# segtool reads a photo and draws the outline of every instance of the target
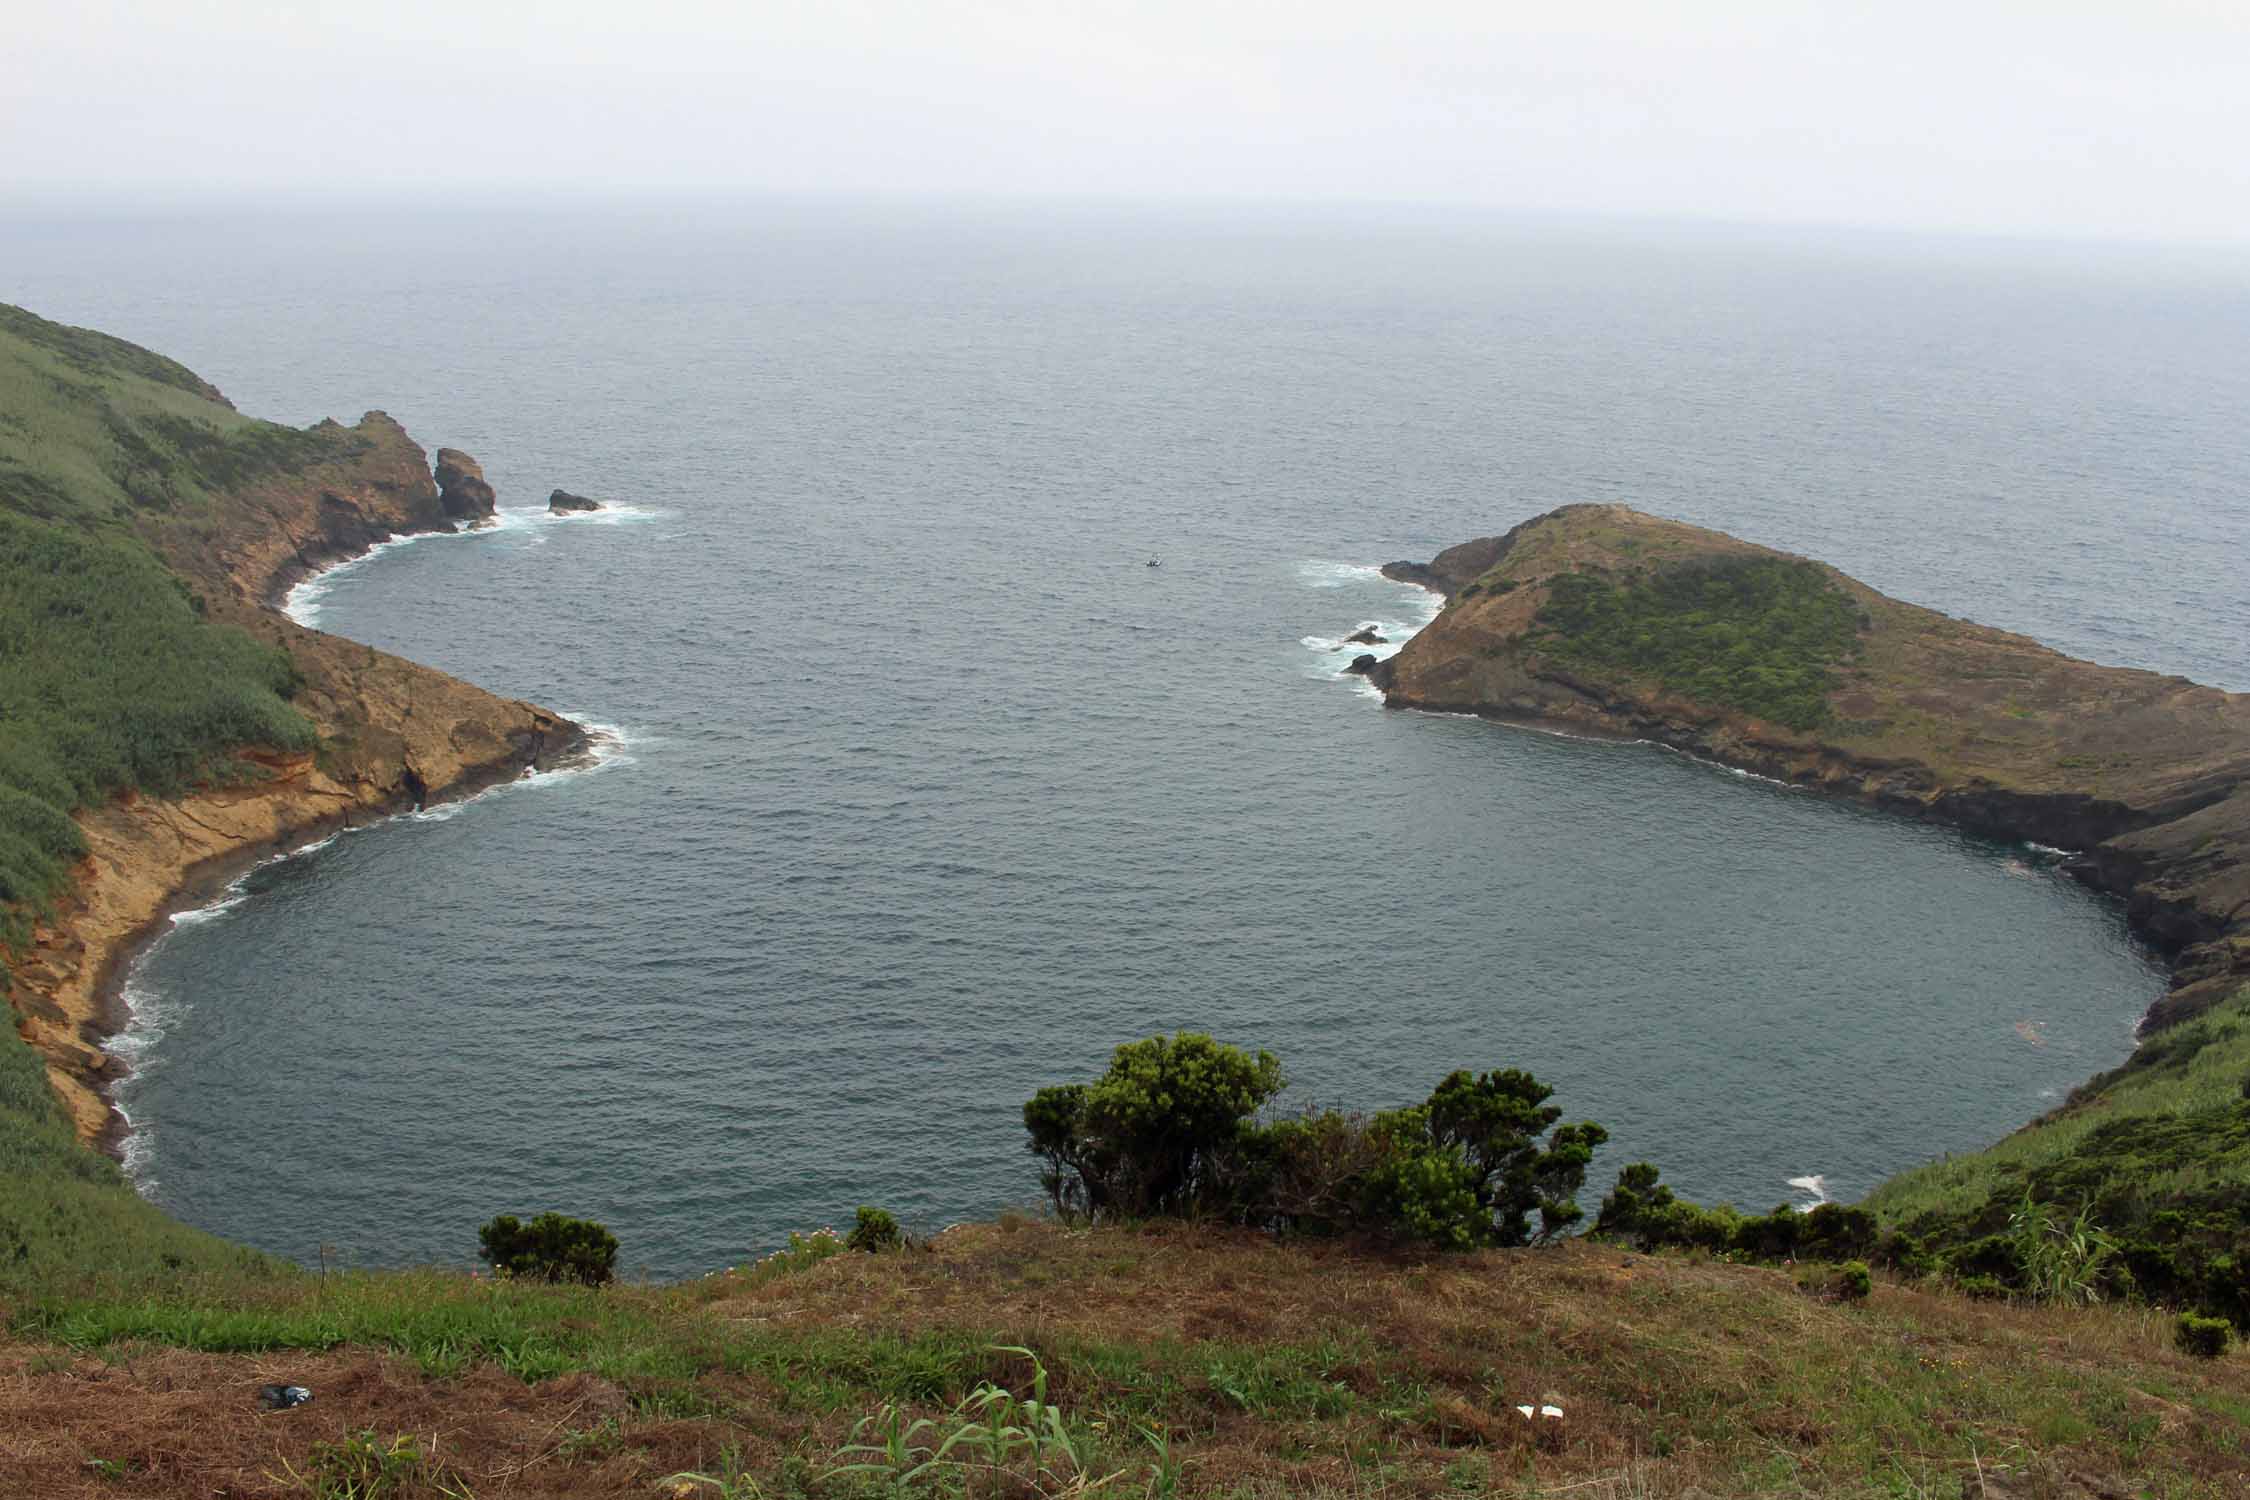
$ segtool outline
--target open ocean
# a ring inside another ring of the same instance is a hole
[[[1766,1209],[1814,1173],[1847,1200],[1902,1166],[1991,1142],[2122,1056],[2162,977],[2111,907],[2055,872],[2055,855],[1877,815],[1663,753],[1384,709],[1339,669],[1356,625],[1410,632],[1435,601],[1373,572],[1571,501],[1619,501],[1823,558],[1888,592],[2094,657],[2250,690],[2250,268],[2214,257],[1988,242],[1340,213],[783,204],[0,220],[0,297],[179,357],[250,412],[298,424],[384,407],[424,443],[471,450],[501,492],[497,529],[392,546],[297,593],[299,617],[612,729],[602,763],[361,830],[254,873],[221,906],[184,916],[131,975],[130,1169],[150,1196],[191,1223],[303,1260],[327,1242],[356,1264],[470,1263],[485,1218],[555,1208],[608,1222],[630,1271],[681,1276],[740,1261],[873,1202],[924,1231],[1038,1198],[1017,1111],[1038,1086],[1093,1076],[1115,1043],[1182,1026],[1280,1054],[1296,1101],[1378,1107],[1416,1101],[1451,1068],[1528,1067],[1612,1133],[1584,1202],[1625,1162],[1652,1158],[1684,1194]],[[583,520],[543,516],[557,485],[614,506]]]

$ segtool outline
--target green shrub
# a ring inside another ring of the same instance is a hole
[[[1248,1053],[1198,1033],[1183,1032],[1168,1038],[1160,1035],[1117,1047],[1108,1070],[1095,1084],[1043,1089],[1024,1107],[1029,1149],[1048,1164],[1041,1178],[1059,1211],[1114,1216],[1185,1214],[1221,1209],[1223,1157],[1235,1155],[1251,1117],[1284,1087],[1279,1063],[1270,1053]]]
[[[1606,1131],[1592,1121],[1558,1126],[1550,1088],[1521,1071],[1450,1075],[1423,1105],[1372,1115],[1322,1110],[1260,1124],[1251,1117],[1282,1086],[1279,1065],[1269,1054],[1250,1055],[1193,1033],[1120,1046],[1109,1073],[1093,1084],[1043,1088],[1024,1108],[1029,1150],[1043,1160],[1042,1180],[1059,1212],[1099,1215],[1199,1214],[1264,1228],[1311,1234],[1374,1233],[1449,1248],[1535,1244],[1561,1233],[1582,1218],[1574,1196]]]
[[[847,1248],[854,1251],[880,1253],[900,1248],[904,1238],[899,1225],[893,1215],[879,1208],[863,1205],[857,1208],[855,1226],[845,1240]]]
[[[2182,1313],[2175,1322],[2174,1341],[2179,1350],[2199,1358],[2214,1359],[2225,1353],[2232,1340],[2232,1326],[2223,1318],[2204,1317],[2193,1313]]]
[[[1827,571],[1808,561],[1773,557],[1742,557],[1689,561],[1623,580],[1593,569],[1552,577],[1529,640],[1559,660],[1655,678],[1673,691],[1803,730],[1829,721],[1828,696],[1838,683],[1833,669],[1858,651],[1861,614]]]
[[[1835,1279],[1835,1285],[1838,1295],[1845,1300],[1865,1300],[1872,1292],[1872,1271],[1864,1260],[1851,1260],[1839,1267]]]
[[[1546,1103],[1554,1090],[1524,1071],[1510,1069],[1478,1075],[1458,1070],[1440,1083],[1426,1106],[1430,1137],[1438,1147],[1455,1146],[1478,1174],[1477,1196],[1491,1218],[1490,1243],[1517,1246],[1548,1240],[1578,1222],[1583,1214],[1574,1200],[1594,1151],[1607,1140],[1607,1130],[1592,1122],[1554,1126],[1562,1111]],[[1555,1126],[1543,1145],[1539,1135]]]
[[[612,1281],[618,1242],[613,1234],[601,1224],[545,1212],[525,1225],[509,1214],[497,1217],[479,1230],[480,1254],[498,1274],[521,1279],[600,1286]]]
[[[1377,1115],[1370,1125],[1370,1137],[1376,1148],[1376,1161],[1367,1175],[1358,1198],[1359,1215],[1349,1227],[1392,1234],[1442,1249],[1467,1250],[1493,1242],[1491,1213],[1480,1192],[1483,1176],[1457,1143],[1432,1139],[1426,1107]]]

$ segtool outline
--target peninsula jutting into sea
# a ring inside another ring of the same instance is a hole
[[[2250,699],[2169,676],[2078,661],[2025,638],[1889,598],[1827,566],[1617,505],[1575,505],[1442,552],[1431,563],[1390,563],[1386,575],[1440,591],[1447,608],[1394,657],[1365,667],[1391,704],[1651,741],[1763,775],[1994,836],[2069,849],[2068,873],[2122,900],[2134,929],[2173,962],[2173,992],[2150,1009],[2144,1031],[2200,1017],[2250,980]]]

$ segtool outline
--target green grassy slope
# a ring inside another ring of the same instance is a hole
[[[1831,720],[1828,698],[1839,682],[1833,668],[1858,652],[1859,611],[1820,567],[1812,563],[1774,558],[1720,558],[1621,579],[1594,568],[1555,577],[1529,640],[1561,660],[1651,676],[1675,691],[1803,730]]]
[[[1889,1180],[1865,1201],[1882,1221],[1915,1236],[1952,1247],[1968,1263],[1998,1254],[1989,1236],[2001,1236],[2027,1197],[2072,1217],[2084,1210],[2116,1244],[2104,1268],[2110,1290],[2205,1308],[2250,1331],[2250,986],[2199,1018],[2151,1036],[2123,1066],[2083,1084],[2063,1107],[1982,1152],[1924,1165]],[[2009,1280],[2006,1260],[1984,1268]]]
[[[200,600],[157,559],[140,534],[141,523],[155,516],[192,522],[218,489],[353,441],[333,428],[299,432],[243,417],[186,369],[136,346],[0,305],[0,909],[0,937],[20,942],[30,913],[49,896],[80,848],[70,813],[126,788],[166,793],[227,767],[226,752],[242,745],[308,749],[313,732],[285,703],[294,679],[285,657],[234,629],[203,621]]]
[[[205,621],[199,601],[142,540],[140,525],[151,515],[192,524],[219,488],[350,440],[330,430],[301,433],[243,417],[187,369],[137,346],[0,305],[0,941],[19,944],[83,847],[71,812],[128,788],[170,793],[199,778],[241,774],[227,752],[244,745],[309,749],[314,732],[286,703],[295,678],[287,658],[237,629]],[[236,1262],[244,1253],[173,1223],[130,1191],[111,1164],[80,1148],[56,1105],[40,1062],[10,1026],[0,1027],[0,1279],[38,1278],[58,1269],[131,1271]]]
[[[31,1493],[60,1493],[94,1454],[133,1462],[132,1494],[206,1497],[241,1473],[245,1495],[286,1459],[303,1472],[315,1441],[372,1428],[376,1447],[418,1432],[427,1462],[400,1476],[400,1496],[756,1496],[824,1500],[1192,1496],[1255,1500],[1388,1500],[1549,1495],[1598,1500],[1750,1496],[2235,1497],[2250,1466],[2250,1360],[2195,1361],[2172,1348],[2167,1320],[2142,1308],[1982,1305],[1878,1279],[1865,1300],[1840,1300],[1790,1271],[1642,1256],[1588,1243],[1431,1256],[1170,1224],[1079,1230],[1007,1217],[948,1231],[925,1248],[878,1254],[800,1251],[675,1287],[558,1288],[431,1273],[303,1277],[244,1290],[189,1288],[157,1300],[54,1296],[20,1311],[15,1336],[60,1350],[0,1348],[0,1385],[31,1421],[0,1436],[0,1476],[15,1459]],[[312,1386],[315,1405],[274,1421],[246,1411],[255,1384],[283,1377]],[[71,1370],[105,1362],[99,1413]],[[995,1387],[1054,1405],[1037,1418],[992,1396]],[[1518,1403],[1554,1403],[1565,1416],[1539,1426],[1517,1414]],[[183,1390],[213,1393],[200,1423],[182,1420]],[[980,1419],[1004,1435],[937,1448]],[[685,1469],[725,1481],[682,1489],[658,1481]],[[71,1446],[40,1441],[70,1422]]]
[[[164,1274],[224,1272],[261,1278],[275,1269],[265,1257],[179,1224],[135,1193],[112,1162],[82,1146],[49,1085],[43,1061],[8,1027],[0,1029],[0,1295],[68,1282],[75,1286],[139,1282]]]

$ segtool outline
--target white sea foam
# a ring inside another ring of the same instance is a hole
[[[242,892],[239,881],[227,887],[228,895],[205,906],[174,913],[169,920],[174,927],[199,925],[216,919],[240,906],[246,898],[246,893]]]
[[[1379,591],[1390,595],[1390,613],[1361,617],[1350,629],[1333,634],[1309,634],[1299,637],[1299,644],[1316,658],[1305,667],[1306,676],[1350,683],[1357,694],[1381,703],[1383,695],[1364,675],[1349,672],[1350,663],[1364,653],[1383,661],[1396,654],[1411,638],[1436,618],[1444,601],[1436,594],[1419,586],[1385,578],[1378,566],[1308,559],[1296,565],[1300,580],[1310,588]],[[1377,644],[1350,641],[1347,636],[1371,630],[1383,639]]]
[[[293,621],[309,628],[316,626],[321,604],[338,580],[380,555],[414,543],[436,537],[468,534],[433,532],[398,536],[376,544],[356,556],[320,568],[287,591],[281,603],[282,612]]]
[[[497,509],[489,523],[452,532],[435,531],[397,536],[374,545],[354,557],[321,568],[288,590],[281,604],[283,614],[307,628],[316,626],[322,602],[340,578],[381,554],[418,542],[449,539],[460,540],[509,536],[535,544],[546,540],[547,528],[567,524],[625,524],[663,518],[665,511],[618,503],[593,512],[550,513],[543,507],[520,507]]]
[[[1809,1195],[1810,1201],[1796,1205],[1801,1211],[1805,1211],[1833,1201],[1827,1191],[1825,1176],[1818,1174],[1787,1178],[1787,1185]]]
[[[1306,560],[1298,564],[1298,575],[1308,586],[1322,588],[1337,588],[1350,584],[1384,580],[1379,566],[1318,560]]]

